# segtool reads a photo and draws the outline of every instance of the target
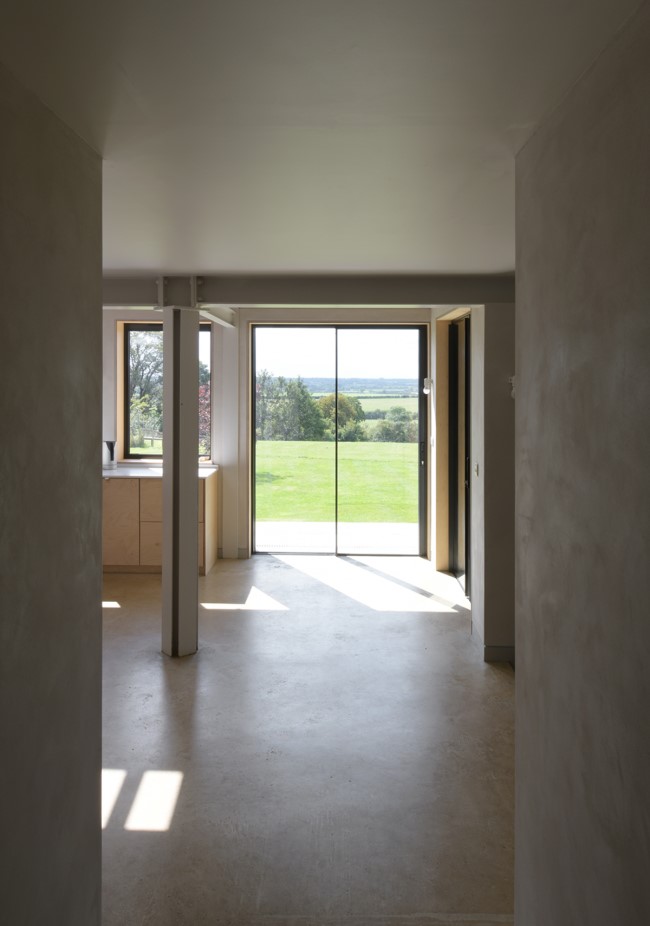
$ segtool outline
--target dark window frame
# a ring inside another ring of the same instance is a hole
[[[162,460],[162,454],[146,453],[130,453],[130,384],[129,380],[130,366],[130,334],[134,331],[158,331],[163,332],[163,322],[124,322],[123,339],[124,348],[123,365],[123,439],[124,445],[123,459],[128,460]],[[212,325],[208,322],[200,322],[199,331],[207,331],[210,335],[210,357],[212,361]],[[212,422],[213,376],[212,362],[210,364],[210,418]]]

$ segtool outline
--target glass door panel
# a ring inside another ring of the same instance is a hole
[[[253,547],[256,552],[336,553],[335,429],[333,396],[335,391],[335,328],[277,326],[273,327],[256,326],[253,330],[253,375],[255,428],[254,435],[254,528]]]
[[[343,554],[420,555],[420,474],[422,442],[420,415],[420,328],[340,328],[337,332],[338,434],[337,453],[337,552]]]

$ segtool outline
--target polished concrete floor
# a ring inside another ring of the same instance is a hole
[[[434,574],[423,560],[370,558],[266,556],[244,561],[221,561],[200,584],[200,651],[194,656],[174,661],[160,654],[160,577],[117,574],[105,577],[104,765],[111,792],[104,832],[103,926],[448,926],[492,926],[513,922],[513,671],[507,666],[486,665],[470,630],[470,615],[454,580]]]

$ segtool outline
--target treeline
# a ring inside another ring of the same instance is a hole
[[[417,415],[402,407],[396,406],[380,413],[370,412],[366,415],[358,398],[340,394],[337,401],[334,392],[314,399],[302,379],[287,379],[262,370],[256,377],[255,426],[257,440],[306,441],[324,441],[337,439],[344,441],[413,442],[418,440]],[[381,418],[374,427],[369,428],[364,421]]]

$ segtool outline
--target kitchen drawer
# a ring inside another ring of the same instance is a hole
[[[145,522],[162,522],[162,479],[152,478],[142,478],[140,482],[140,521]],[[200,479],[198,485],[198,518],[200,524],[204,522],[204,480]]]

